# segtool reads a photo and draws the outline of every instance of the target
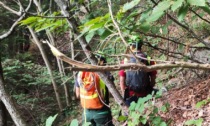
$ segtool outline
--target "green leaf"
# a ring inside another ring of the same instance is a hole
[[[149,9],[145,11],[141,14],[140,21],[141,22],[145,22],[145,20],[149,17],[151,12],[152,12],[152,9],[150,7]]]
[[[165,105],[161,107],[161,111],[164,112],[168,111],[167,110],[166,106]]]
[[[124,5],[122,9],[122,12],[125,12],[131,9],[138,4],[141,0],[134,0],[130,2],[125,4]]]
[[[144,115],[140,118],[140,122],[143,124],[146,124],[147,120],[147,119],[146,115]]]
[[[148,32],[150,29],[150,24],[147,22],[144,23],[140,25],[140,30],[142,30],[144,32]]]
[[[32,17],[34,16],[30,17],[26,19],[19,22],[21,25],[28,25],[35,22],[41,18],[39,17]]]
[[[95,32],[92,32],[88,33],[85,37],[86,41],[89,43],[95,34]]]
[[[197,119],[199,120],[189,120],[185,122],[185,125],[191,125],[202,126],[203,119],[201,118]]]
[[[121,122],[127,120],[128,117],[126,116],[119,116],[119,118],[117,120]]]
[[[167,35],[165,34],[168,34],[168,26],[166,25],[162,27],[163,33],[163,34]]]
[[[157,14],[158,13],[162,12],[168,9],[171,5],[172,4],[171,1],[166,0],[168,1],[163,1],[158,4],[153,10],[153,13]]]
[[[109,36],[111,33],[109,30],[105,30],[101,36],[100,34],[100,39],[102,39],[102,40]]]
[[[129,110],[131,111],[135,110],[136,104],[137,103],[133,102],[130,104]]]
[[[168,125],[164,122],[161,122],[159,126],[166,126]]]
[[[208,103],[207,100],[203,100],[201,101],[196,104],[196,108],[200,108]]]
[[[150,22],[148,23],[153,22],[159,19],[164,13],[165,12],[160,12],[158,13],[153,13],[147,20],[147,22]]]
[[[101,28],[103,28],[105,22],[100,22],[102,23],[97,23],[93,25],[89,28],[89,32],[93,32]]]
[[[158,4],[153,10],[151,15],[150,16],[147,20],[149,22],[153,22],[159,19],[164,13],[164,11],[165,11],[171,6],[172,2],[171,2],[167,0],[168,1],[163,1]]]
[[[79,126],[79,124],[77,119],[73,119],[71,122],[70,126]]]
[[[152,123],[156,126],[160,124],[161,122],[161,117],[157,116],[159,117],[155,117],[152,119]]]
[[[189,6],[187,5],[182,6],[179,10],[178,15],[178,19],[179,21],[183,21],[184,17],[186,16],[188,9]]]
[[[55,120],[58,114],[54,115],[52,118],[52,116],[48,117],[46,121],[46,125],[44,126],[52,126],[53,121]]]
[[[200,42],[201,43],[198,43],[192,46],[199,47],[205,47],[205,45],[204,44]]]
[[[203,0],[187,0],[187,1],[190,5],[201,6],[205,6],[206,5],[205,2],[207,1]]]
[[[103,28],[101,28],[97,30],[97,34],[101,36],[105,31],[105,29]]]
[[[180,7],[181,7],[184,1],[185,0],[178,0],[175,2],[174,3],[171,7],[171,10],[174,11]]]
[[[210,8],[207,6],[203,7],[201,7],[203,10],[209,14],[210,14]]]
[[[97,17],[85,23],[84,26],[88,26],[93,25],[96,23],[99,23],[101,21],[102,17]]]

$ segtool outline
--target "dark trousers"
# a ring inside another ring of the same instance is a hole
[[[85,121],[87,122],[91,122],[91,126],[114,126],[112,122],[112,117],[111,113],[110,108],[109,108],[105,106],[101,109],[85,109],[84,113],[83,114],[83,123],[84,125]],[[86,117],[86,121],[85,119]]]

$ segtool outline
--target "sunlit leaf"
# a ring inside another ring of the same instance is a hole
[[[127,120],[127,116],[119,116],[117,120],[121,122]]]
[[[136,104],[137,103],[133,102],[130,104],[129,110],[131,111],[135,110]]]
[[[141,1],[139,0],[134,0],[128,3],[124,4],[122,11],[125,12],[131,9],[135,6]]]
[[[52,126],[52,124],[56,118],[58,114],[56,114],[56,115],[48,117],[46,121],[46,125],[44,126]]]
[[[153,14],[147,19],[147,22],[153,22],[159,19],[164,13],[165,12],[161,12]]]
[[[37,17],[32,17],[34,16],[30,17],[26,19],[19,22],[21,25],[28,25],[35,22],[39,19],[41,18]]]
[[[206,5],[205,2],[207,1],[203,0],[187,0],[187,1],[190,5],[201,6],[205,6]]]
[[[181,7],[184,1],[185,0],[178,0],[176,1],[175,1],[171,7],[171,10],[174,11],[180,7]]]
[[[198,126],[202,126],[203,119],[201,118],[197,119],[199,120],[189,120],[185,122],[185,125],[189,125],[187,126],[193,125]]]
[[[168,9],[171,5],[172,4],[171,1],[170,1],[166,0],[168,1],[163,1],[158,4],[153,10],[153,13],[159,13],[164,11]]]
[[[161,122],[159,126],[166,126],[168,125],[164,122]]]

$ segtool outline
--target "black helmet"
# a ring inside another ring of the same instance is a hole
[[[98,66],[100,62],[103,61],[103,64],[106,64],[107,63],[104,53],[100,51],[99,50],[96,54],[96,57],[98,61]]]
[[[132,46],[133,46],[138,49],[142,49],[141,48],[143,44],[143,43],[142,39],[138,36],[132,36],[130,40],[129,41],[129,45]]]

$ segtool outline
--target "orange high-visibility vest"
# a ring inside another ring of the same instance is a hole
[[[104,105],[101,101],[99,97],[103,96],[102,95],[100,88],[100,79],[98,75],[92,72],[79,72],[78,76],[78,80],[80,87],[80,99],[82,107],[88,109],[99,109],[103,107]]]

